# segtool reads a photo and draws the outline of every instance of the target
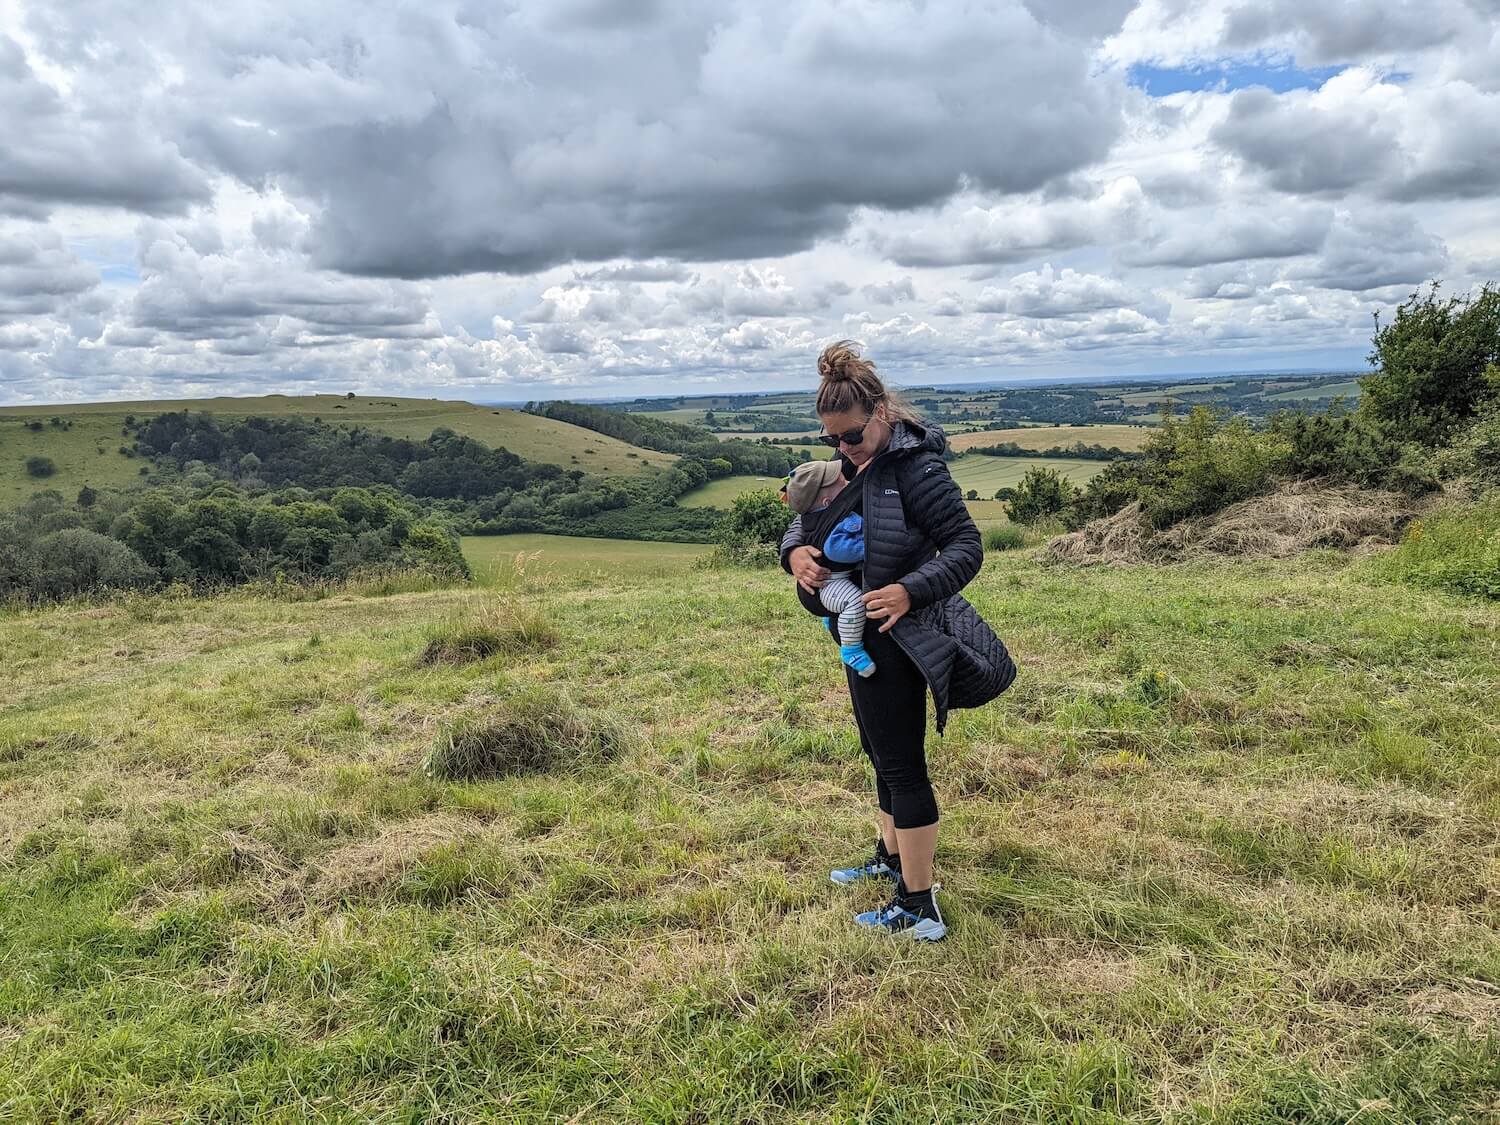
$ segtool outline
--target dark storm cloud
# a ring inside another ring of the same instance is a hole
[[[5,142],[0,143],[0,210],[36,216],[57,203],[116,206],[148,213],[176,213],[209,197],[208,182],[201,172],[186,161],[171,143],[152,133],[136,113],[132,95],[123,89],[110,99],[88,99],[85,94],[64,95],[38,77],[18,42],[7,36],[0,36],[0,110]]]
[[[1041,26],[1021,4],[1013,2],[977,9],[747,4],[717,11],[656,13],[650,32],[631,37],[556,34],[550,4],[456,11],[450,4],[394,15],[374,8],[338,27],[312,13],[289,17],[274,52],[217,23],[200,34],[205,57],[192,60],[183,128],[193,152],[253,184],[274,182],[316,212],[309,242],[320,264],[355,273],[412,278],[490,270],[521,274],[571,260],[660,257],[696,261],[790,254],[843,229],[857,206],[904,209],[940,201],[967,182],[1002,191],[1031,191],[1104,155],[1119,129],[1116,79],[1090,73],[1086,45]],[[626,4],[575,4],[572,18],[615,27]]]

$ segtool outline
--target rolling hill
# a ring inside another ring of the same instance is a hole
[[[455,401],[377,396],[348,399],[340,395],[291,396],[270,395],[258,397],[100,403],[0,408],[0,505],[16,503],[40,488],[55,488],[67,495],[83,487],[122,487],[138,479],[147,463],[119,452],[131,439],[121,434],[126,416],[145,417],[162,412],[187,409],[229,417],[254,415],[317,418],[336,424],[361,425],[393,436],[422,440],[441,426],[528,459],[593,472],[634,472],[644,465],[671,464],[675,456],[639,448],[578,426],[518,411]],[[55,475],[41,479],[28,476],[24,461],[35,454],[50,458],[56,465]],[[41,422],[41,430],[27,428],[30,422]],[[51,424],[54,416],[71,427]]]

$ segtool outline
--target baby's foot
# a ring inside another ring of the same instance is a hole
[[[842,662],[857,673],[861,678],[867,678],[876,672],[876,664],[870,657],[863,644],[841,645],[840,650]]]

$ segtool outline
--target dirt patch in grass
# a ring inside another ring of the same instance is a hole
[[[1406,524],[1418,513],[1408,498],[1395,493],[1313,482],[1292,482],[1273,493],[1238,503],[1212,516],[1187,520],[1158,532],[1143,522],[1139,503],[1131,504],[1112,516],[1092,522],[1080,530],[1051,539],[1047,549],[1050,559],[1087,565],[1183,561],[1201,557],[1284,558],[1319,547],[1350,548],[1366,545],[1395,543]]]

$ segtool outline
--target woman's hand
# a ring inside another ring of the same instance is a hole
[[[830,570],[815,561],[823,555],[817,548],[804,545],[793,549],[790,553],[788,561],[791,571],[799,586],[810,594],[814,593],[825,584],[831,575]]]
[[[886,618],[885,623],[880,626],[879,632],[888,632],[900,618],[911,610],[911,599],[908,591],[901,583],[897,582],[869,592],[862,596],[868,618]]]

